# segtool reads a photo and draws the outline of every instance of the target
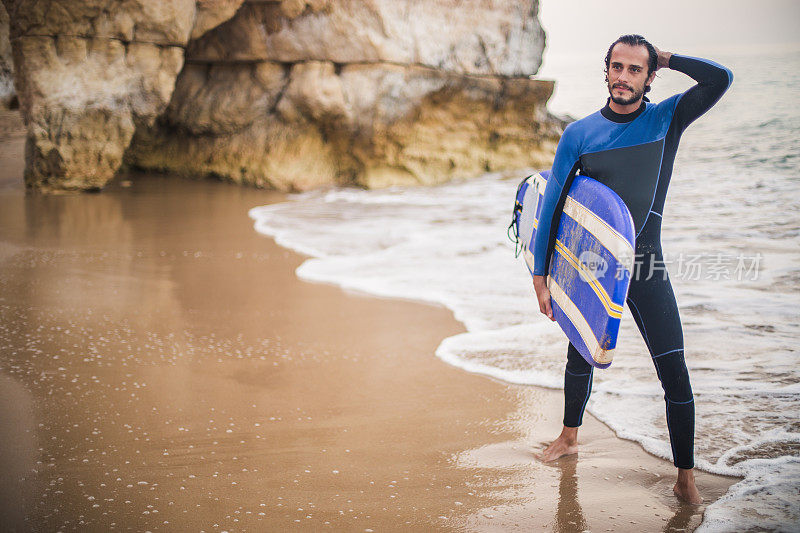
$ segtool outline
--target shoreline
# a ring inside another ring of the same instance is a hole
[[[300,280],[293,273],[305,258],[254,232],[247,208],[281,199],[281,194],[213,182],[132,174],[130,188],[116,182],[100,195],[25,196],[20,186],[0,189],[0,275],[3,280],[0,389],[2,424],[4,465],[14,465],[17,483],[8,485],[6,525],[38,529],[66,527],[205,530],[274,528],[527,530],[536,528],[628,531],[694,529],[702,519],[702,509],[680,504],[672,494],[673,466],[620,438],[590,414],[581,430],[581,453],[544,466],[531,453],[560,432],[561,391],[505,383],[455,368],[433,355],[441,339],[465,330],[448,309],[428,303],[381,298]],[[708,503],[721,497],[737,479],[698,472],[698,484]]]

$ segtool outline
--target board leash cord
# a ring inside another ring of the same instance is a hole
[[[515,258],[519,257],[523,250],[523,246],[520,242],[518,221],[521,214],[523,206],[519,199],[521,189],[532,175],[528,175],[520,183],[517,188],[514,207],[512,213],[512,219],[507,229],[507,237],[515,246]]]

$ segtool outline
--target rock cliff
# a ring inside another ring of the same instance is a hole
[[[302,190],[326,184],[357,184],[374,187],[398,184],[435,183],[488,170],[548,164],[562,125],[545,111],[553,83],[528,79],[539,68],[545,37],[536,17],[538,1],[464,0],[230,0],[3,0],[10,16],[17,91],[28,129],[26,183],[32,189],[46,191],[101,188],[126,159],[129,165],[196,176],[212,174],[231,181],[287,190]]]
[[[48,192],[101,188],[116,172],[137,126],[150,124],[169,103],[176,77],[183,65],[183,53],[191,33],[196,13],[195,0],[84,0],[78,1],[50,0],[3,0],[10,19],[10,34],[15,66],[15,85],[27,131],[25,180],[29,188]]]

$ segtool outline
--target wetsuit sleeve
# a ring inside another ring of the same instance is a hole
[[[549,260],[554,244],[557,225],[569,186],[579,166],[579,141],[574,122],[565,129],[558,144],[552,169],[543,195],[538,224],[533,247],[534,263],[533,275],[545,275],[549,265]]]
[[[729,69],[712,61],[692,57],[673,54],[669,62],[669,68],[686,74],[699,83],[689,89],[681,95],[677,104],[673,118],[674,123],[681,131],[713,106],[728,89],[733,79],[733,74]]]

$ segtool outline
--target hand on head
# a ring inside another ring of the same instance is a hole
[[[669,68],[669,61],[672,54],[671,52],[665,52],[661,50],[654,46],[657,53],[657,70],[663,68]]]

